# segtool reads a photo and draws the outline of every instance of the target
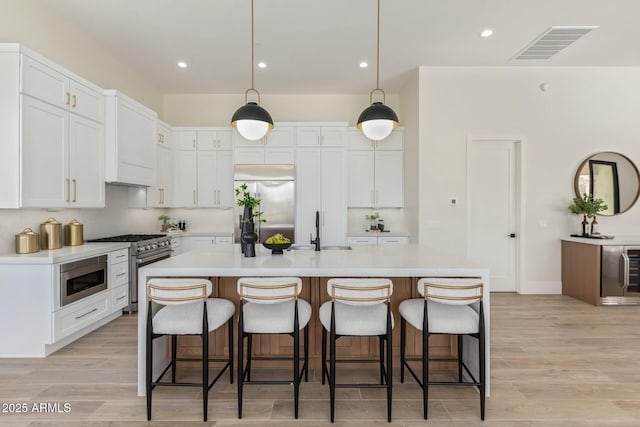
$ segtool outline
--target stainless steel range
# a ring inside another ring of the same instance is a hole
[[[130,313],[137,312],[138,296],[138,268],[142,267],[157,261],[171,257],[172,252],[171,245],[171,238],[163,234],[129,234],[117,236],[88,240],[88,242],[131,242],[130,252],[129,275],[129,306],[122,311]]]

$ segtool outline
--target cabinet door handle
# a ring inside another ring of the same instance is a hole
[[[70,94],[71,93],[67,92],[65,94],[65,105],[70,105]]]
[[[117,298],[116,301],[118,301],[123,299],[127,296],[126,294],[122,296]]]
[[[163,189],[160,188],[158,189],[159,193],[159,204],[163,204],[163,196],[162,191],[163,193]]]
[[[67,203],[70,202],[70,179],[68,178],[66,178],[66,194],[67,192],[66,201]]]
[[[116,259],[118,258],[122,258],[128,256],[125,254],[121,254],[123,255],[118,255],[117,254]]]
[[[76,106],[76,102],[77,100],[76,95],[73,95],[72,97],[73,101],[72,106],[74,109]]]
[[[74,194],[72,202],[74,202],[75,204],[77,197],[77,181],[76,179],[72,179],[74,190]]]
[[[79,316],[76,316],[75,319],[77,320],[82,318],[92,313],[97,311],[99,309],[95,308],[91,310],[90,311]]]
[[[194,188],[193,193],[193,203],[195,206],[196,202],[196,191]]]
[[[123,273],[117,274],[116,277],[121,277],[126,275],[128,273],[124,272]]]

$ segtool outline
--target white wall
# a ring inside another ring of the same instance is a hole
[[[419,190],[420,242],[466,253],[465,205],[466,159],[467,136],[520,136],[525,138],[524,178],[526,229],[526,282],[521,285],[522,292],[560,292],[560,237],[578,231],[580,219],[570,214],[567,208],[573,196],[573,177],[582,160],[598,151],[615,151],[627,155],[636,165],[640,162],[640,68],[628,68],[457,67],[421,67],[420,72],[420,113]],[[605,234],[622,235],[639,235],[640,205],[636,206],[626,213],[615,217],[599,217],[600,231]],[[460,204],[453,208],[446,204],[449,196],[457,196]],[[548,84],[547,91],[541,91],[539,85],[544,82]]]
[[[332,94],[334,95],[307,94],[291,95],[261,94],[261,104],[270,114],[275,122],[302,121],[347,121],[354,126],[359,115],[369,104],[369,95]],[[165,121],[175,126],[228,126],[235,111],[244,104],[244,94],[166,94],[164,98],[164,113]],[[386,99],[388,105],[396,111],[402,119],[398,94],[387,94]]]

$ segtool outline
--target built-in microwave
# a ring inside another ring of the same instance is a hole
[[[107,255],[94,257],[80,260],[60,265],[60,284],[61,306],[66,305],[107,289],[108,285]]]

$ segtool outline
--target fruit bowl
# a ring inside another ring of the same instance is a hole
[[[263,243],[263,246],[268,249],[271,249],[273,255],[279,254],[283,254],[284,252],[283,251],[291,246],[291,242],[287,243]]]

